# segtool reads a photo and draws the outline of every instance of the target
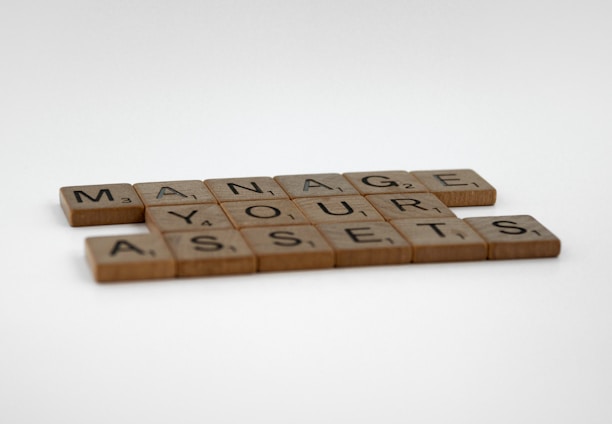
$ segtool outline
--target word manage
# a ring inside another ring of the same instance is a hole
[[[459,219],[450,208],[454,207],[494,205],[496,198],[496,189],[472,169],[451,170],[354,172],[263,177],[154,182],[63,187],[60,191],[60,202],[71,226],[83,226],[145,222],[150,231],[146,234],[86,238],[86,256],[96,280],[102,282],[111,281],[204,276],[304,269],[414,263],[553,257],[560,255],[561,241],[530,215],[494,216]]]

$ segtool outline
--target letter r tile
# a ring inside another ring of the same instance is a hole
[[[499,216],[466,218],[465,221],[477,231],[488,243],[488,259],[515,259],[524,258],[555,257],[560,254],[561,242],[555,235],[534,218],[528,215],[515,215],[511,216]]]
[[[175,262],[168,248],[161,235],[151,234],[136,234],[138,235],[92,237],[86,239],[86,255],[95,278],[100,282],[165,278],[175,277]]]
[[[73,186],[60,188],[60,204],[71,226],[75,227],[82,226],[102,225],[136,223],[144,221],[144,206],[131,184],[109,184],[107,185]]]
[[[478,174],[474,171],[470,169],[458,169],[455,170],[413,171],[410,173],[416,177],[447,206],[451,207],[460,206],[480,206],[493,205],[496,200],[496,189]]]
[[[430,217],[434,218],[441,217],[455,217],[455,214],[437,197],[433,194],[429,193],[397,193],[395,194],[379,194],[366,196],[366,198],[380,213],[386,220],[390,220],[412,218],[425,218]]]

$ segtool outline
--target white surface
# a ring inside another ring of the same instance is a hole
[[[266,1],[3,1],[0,5],[0,114],[2,273],[0,288],[0,423],[12,423],[608,423],[612,421],[612,287],[609,266],[611,224],[609,191],[612,7],[608,1],[457,1]],[[87,236],[146,231],[139,225],[70,229],[60,209],[57,190],[64,185],[391,169],[465,168],[474,168],[499,189],[497,206],[456,210],[460,217],[527,213],[535,216],[562,239],[564,249],[558,259],[396,266],[103,285],[95,284],[84,260],[83,240]]]

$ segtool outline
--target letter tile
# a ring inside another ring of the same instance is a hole
[[[60,204],[70,224],[76,226],[145,222],[151,234],[87,238],[86,243],[87,258],[97,281],[111,281],[250,273],[254,272],[432,262],[551,257],[560,255],[561,241],[530,215],[493,216],[458,219],[450,208],[457,206],[482,206],[495,204],[497,190],[472,169],[409,171],[400,170],[282,175],[274,177],[250,177],[171,181],[62,187],[60,191]]]
[[[137,183],[134,187],[141,199],[145,207],[188,204],[211,203],[216,203],[216,200],[201,180],[185,180],[183,181],[157,182]]]
[[[195,204],[191,205],[156,206],[147,208],[145,212],[145,220],[148,227],[151,231],[156,231],[162,233],[180,231],[194,231],[216,229],[230,229],[234,228],[231,222],[218,204]]]
[[[428,262],[465,261],[485,260],[487,255],[487,246],[484,240],[468,225],[459,218],[426,218],[422,219],[406,219],[390,221],[392,225],[406,238],[413,248],[413,262],[417,263]]]
[[[177,276],[182,277],[204,276],[252,273],[256,271],[256,260],[255,256],[239,232],[233,228],[223,230],[215,230],[166,233],[164,236],[177,262]]]
[[[60,192],[60,204],[71,226],[75,227],[84,226],[119,224],[144,222],[144,206],[133,187],[129,184],[109,184],[107,185],[96,185],[61,187]]]
[[[335,263],[337,267],[343,267],[373,265],[400,264],[411,262],[412,250],[410,245],[388,222],[362,222],[360,223],[346,223],[324,224],[318,225],[317,229],[322,233],[334,250],[336,259]]]
[[[293,199],[297,198],[348,195],[355,195],[359,193],[348,180],[338,173],[329,173],[325,174],[286,175],[273,177],[289,195]]]
[[[268,200],[252,201],[226,202],[221,204],[223,209],[229,217],[236,228],[264,226],[308,224],[310,223],[295,204],[288,198],[283,200]]]
[[[86,255],[90,266],[96,280],[100,282],[168,278],[175,277],[175,262],[168,248],[161,235],[151,234],[135,234],[137,235],[91,237],[86,239]]]
[[[373,171],[371,172],[358,172],[344,173],[343,176],[348,179],[355,188],[363,195],[398,193],[406,193],[427,192],[429,191],[417,178],[406,171]]]
[[[455,170],[415,171],[410,173],[415,176],[433,193],[447,206],[451,207],[460,206],[480,206],[493,205],[496,200],[496,189],[477,173],[470,169],[459,169]]]
[[[370,203],[362,196],[336,196],[294,199],[294,201],[310,221],[315,224],[342,222],[377,221],[384,221],[384,219]]]
[[[399,193],[395,194],[385,194],[369,195],[365,197],[380,213],[386,220],[413,218],[442,217],[455,217],[454,213],[434,195],[430,193],[418,193],[404,194]]]
[[[249,177],[245,178],[232,178],[208,179],[203,181],[217,199],[219,203],[233,201],[260,200],[287,199],[288,195],[284,191],[272,177]]]
[[[497,216],[468,218],[464,220],[477,231],[485,240],[488,244],[488,259],[508,259],[554,257],[560,255],[561,243],[557,237],[533,217],[528,215],[515,215],[511,216]]]
[[[330,268],[334,266],[334,253],[332,249],[315,227],[308,225],[296,225],[292,226],[264,227],[244,228],[241,232],[257,257],[259,271],[276,271],[323,268]]]

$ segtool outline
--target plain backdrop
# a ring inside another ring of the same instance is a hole
[[[610,183],[612,71],[612,4],[608,1],[365,1],[361,0],[91,1],[0,0],[0,234],[0,422],[5,423],[588,423],[612,423],[612,279],[610,269]],[[460,217],[530,213],[563,240],[561,257],[550,259],[369,267],[103,285],[95,283],[84,259],[84,237],[145,232],[144,225],[70,228],[58,204],[60,186],[349,171],[474,168],[498,189],[498,203],[492,207],[454,209]]]

